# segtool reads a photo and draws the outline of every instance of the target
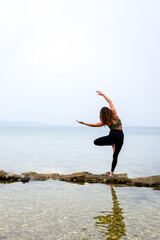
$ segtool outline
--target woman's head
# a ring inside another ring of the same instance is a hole
[[[107,125],[111,123],[112,121],[112,119],[113,115],[111,110],[107,107],[103,107],[100,111],[100,119],[103,124],[103,125]]]

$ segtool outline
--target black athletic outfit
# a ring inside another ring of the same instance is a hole
[[[118,127],[117,126],[116,124],[113,124],[109,126],[110,128],[113,127],[113,129],[111,129],[109,135],[107,136],[101,137],[95,140],[94,143],[95,145],[102,146],[110,145],[114,143],[115,145],[115,152],[113,154],[113,159],[112,163],[111,170],[113,173],[117,164],[117,161],[118,155],[122,147],[124,139],[124,135],[122,130],[114,129],[114,126]],[[120,120],[119,121],[120,123]]]

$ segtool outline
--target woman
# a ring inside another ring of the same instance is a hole
[[[107,107],[103,107],[100,111],[100,122],[93,124],[87,123],[80,121],[76,120],[78,123],[93,127],[99,127],[107,125],[111,130],[108,136],[101,137],[95,140],[94,143],[96,145],[100,146],[111,145],[113,149],[113,159],[111,167],[110,177],[113,177],[113,173],[117,164],[117,161],[118,155],[121,149],[123,144],[124,136],[122,128],[122,124],[120,119],[112,102],[107,96],[100,91],[96,91],[98,94],[99,95],[104,97],[109,104],[110,108],[110,109]]]

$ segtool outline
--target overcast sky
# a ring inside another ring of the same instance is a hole
[[[99,122],[99,111],[104,105],[108,106],[104,99],[96,94],[96,90],[101,90],[112,100],[121,119],[125,126],[160,126],[160,0],[154,0],[40,0],[0,0],[0,119],[12,121],[28,121],[54,124],[79,125],[75,121],[76,119],[92,123]]]

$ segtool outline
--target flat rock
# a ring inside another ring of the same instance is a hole
[[[100,174],[93,174],[89,172],[79,172],[68,174],[48,173],[45,174],[33,172],[25,172],[21,174],[22,175],[12,173],[8,173],[2,170],[0,170],[0,181],[4,182],[12,182],[16,181],[27,182],[31,180],[36,181],[44,181],[50,179],[58,180],[63,181],[79,183],[84,184],[85,182],[92,183],[96,183],[117,184],[121,184],[131,186],[149,187],[153,187],[157,189],[157,190],[160,189],[160,175],[151,176],[147,177],[132,178],[128,178],[127,173],[116,174],[112,177],[113,178],[109,177],[110,172],[108,172]]]
[[[6,181],[13,182],[11,181],[15,182],[13,181],[19,181],[20,180],[22,176],[18,174],[10,173],[8,173],[2,170],[0,170],[0,180],[2,181]]]
[[[113,178],[109,177],[110,172],[105,173],[101,174],[94,174],[87,172],[76,172],[78,173],[66,174],[60,175],[59,178],[61,181],[76,182],[81,182],[98,183],[121,183],[119,184],[131,183],[132,181],[132,180],[128,178],[126,173],[122,174],[114,174],[114,176]]]
[[[148,186],[146,187],[150,186],[153,187],[153,186],[157,187],[160,186],[160,175],[156,175],[152,176],[146,177],[132,178],[132,180],[133,184],[137,186]]]

